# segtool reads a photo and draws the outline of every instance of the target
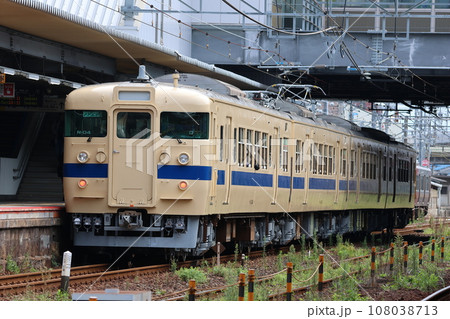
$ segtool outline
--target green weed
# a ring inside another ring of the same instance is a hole
[[[178,270],[175,271],[175,274],[182,280],[186,282],[189,282],[189,280],[194,279],[198,285],[199,284],[205,283],[209,280],[208,279],[205,273],[201,270],[197,268],[189,267],[191,268],[182,268]]]

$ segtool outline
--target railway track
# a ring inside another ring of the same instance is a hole
[[[95,282],[103,282],[132,277],[149,275],[153,273],[165,272],[170,270],[171,264],[164,264],[117,270],[111,270],[107,271],[109,265],[105,264],[97,264],[95,265],[76,267],[71,268],[70,285],[91,284]],[[15,295],[23,293],[29,290],[36,291],[41,291],[45,289],[59,289],[61,282],[61,269],[56,269],[47,271],[4,276],[0,277],[0,296]],[[206,261],[210,263],[216,261],[215,256],[207,259],[185,261],[176,263],[178,268],[184,267],[197,266]],[[221,262],[225,262],[233,260],[237,257],[234,254],[221,256]],[[255,251],[250,253],[249,258],[256,258],[260,257],[265,253],[262,251]]]
[[[412,224],[408,225],[404,228],[398,229],[394,229],[393,232],[396,235],[406,236],[407,235],[413,235],[418,236],[423,235],[423,230],[430,228],[434,229],[441,226],[441,225],[446,226],[450,226],[450,220],[444,220],[442,221],[437,221],[433,224],[429,223],[417,224]],[[379,235],[383,232],[379,231],[375,231],[370,234],[377,235]],[[426,235],[429,236],[431,235]]]
[[[0,278],[0,289],[7,286],[28,283],[36,282],[44,280],[49,280],[61,277],[61,269],[52,269],[46,271],[26,273],[10,275],[2,276]],[[73,267],[71,270],[71,274],[76,276],[90,273],[94,272],[98,273],[106,270],[108,266],[107,264],[97,264],[95,265]]]
[[[102,282],[112,280],[125,278],[138,275],[142,276],[157,272],[168,271],[169,265],[164,265],[150,266],[128,269],[107,271],[107,264],[97,265],[78,267],[71,268],[70,284],[89,284],[95,282]],[[0,277],[0,296],[15,295],[25,292],[28,290],[38,291],[51,288],[58,289],[61,283],[61,269],[46,273],[46,272],[15,275]]]
[[[149,275],[153,273],[164,272],[170,270],[171,265],[167,264],[139,267],[127,269],[115,270],[107,271],[109,265],[105,264],[98,264],[89,266],[73,267],[71,270],[70,285],[91,284],[95,282],[103,282],[132,277]],[[61,282],[61,269],[57,269],[48,271],[5,276],[0,277],[0,296],[15,295],[25,292],[28,290],[39,291],[46,289],[59,289]],[[211,258],[187,261],[177,263],[177,268],[186,267],[193,267],[198,266],[206,261],[212,263],[217,261],[216,256]],[[255,251],[251,252],[246,256],[249,258],[255,258],[262,257],[265,253],[270,254],[277,253],[280,251],[287,252],[290,247],[284,247],[271,250],[265,251]],[[241,255],[230,254],[221,256],[221,262],[225,262],[235,260],[240,260]],[[423,225],[412,225],[404,229],[405,232],[409,232],[430,227],[430,223]],[[450,225],[450,222],[445,223]]]

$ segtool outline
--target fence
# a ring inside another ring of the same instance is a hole
[[[183,300],[186,298],[185,293],[188,292],[188,300],[193,301],[200,296],[223,291],[228,288],[238,285],[238,301],[245,301],[245,286],[248,286],[247,301],[254,301],[255,284],[270,280],[282,273],[286,272],[286,286],[285,291],[267,296],[270,301],[284,295],[287,301],[291,301],[293,293],[307,290],[316,286],[319,292],[323,291],[324,285],[343,277],[341,276],[324,280],[324,255],[320,254],[317,266],[315,267],[293,271],[294,267],[292,263],[288,262],[283,270],[266,276],[256,277],[254,269],[248,269],[248,284],[246,284],[244,272],[240,274],[238,282],[230,285],[213,288],[197,292],[195,280],[190,280],[188,289],[172,293],[164,296],[164,300]],[[370,257],[370,282],[373,287],[376,281],[376,256],[381,256],[389,254],[388,264],[379,263],[378,267],[387,266],[392,275],[394,271],[394,252],[395,246],[392,242],[389,248],[380,252],[376,252],[376,248],[372,247],[370,253],[366,255],[345,259],[338,262],[334,260],[332,263],[335,268],[341,263],[346,262],[352,262]],[[409,248],[413,246],[418,246],[419,251],[418,260],[419,265],[423,265],[423,256],[424,244],[421,240],[417,245],[410,245],[405,241],[401,247],[403,250],[403,272],[408,271]],[[433,238],[431,242],[430,253],[430,262],[435,263],[435,256],[436,242]],[[440,243],[440,262],[444,263],[444,252],[445,238],[441,236]],[[310,276],[307,279],[301,280],[295,276],[298,272],[312,271]],[[293,288],[293,277],[298,285],[310,282],[317,274],[317,282],[313,284]],[[363,272],[369,269],[361,269],[357,271],[346,272],[347,277],[348,276]]]

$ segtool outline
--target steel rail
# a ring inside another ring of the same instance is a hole
[[[108,271],[103,271],[91,272],[87,269],[82,273],[78,273],[70,276],[70,283],[75,285],[92,283],[94,281],[103,282],[118,279],[128,278],[129,277],[139,275],[146,275],[158,272],[166,271],[170,268],[168,264],[162,265],[150,266],[127,269]],[[28,282],[23,282],[0,286],[0,296],[11,295],[22,293],[28,290],[38,291],[47,288],[56,288],[60,287],[61,282],[60,273],[58,278],[46,278],[44,277],[39,280]]]
[[[0,276],[0,288],[4,286],[15,284],[25,283],[29,283],[35,281],[41,281],[43,278],[47,279],[60,278],[62,269],[49,269],[44,271],[26,273]],[[89,265],[73,267],[71,269],[71,275],[77,275],[86,274],[88,273],[105,271],[109,265],[105,264],[96,264],[94,265]]]

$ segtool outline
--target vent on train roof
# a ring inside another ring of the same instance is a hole
[[[244,92],[238,88],[230,84],[214,79],[204,76],[196,74],[180,73],[180,76],[178,82],[181,86],[182,85],[197,87],[208,90],[216,92],[221,94],[226,95],[237,97],[244,97],[246,96]],[[171,74],[168,74],[154,79],[159,82],[169,83],[173,83],[173,79]]]
[[[318,115],[317,117],[331,124],[331,123],[344,128],[355,131],[360,131],[361,129],[359,126],[354,123],[339,117],[328,115]]]

